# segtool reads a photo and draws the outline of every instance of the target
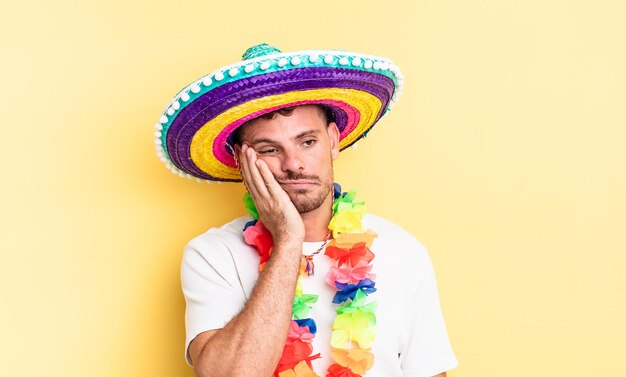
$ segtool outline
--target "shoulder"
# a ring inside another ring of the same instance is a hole
[[[414,239],[416,238],[403,228],[396,224],[391,221],[379,216],[369,213],[364,216],[363,221],[363,225],[367,228],[379,228],[383,231],[403,238],[410,238]]]
[[[379,236],[373,241],[372,250],[376,254],[377,263],[401,273],[405,273],[412,275],[423,271],[430,268],[431,264],[427,249],[424,246],[417,238],[400,226],[386,219],[375,215],[367,214],[362,221],[365,228],[373,230]]]
[[[221,240],[227,240],[236,237],[240,238],[244,227],[247,222],[253,219],[249,216],[242,216],[231,221],[219,227],[215,227],[211,228],[204,233],[192,239],[187,246],[203,245],[207,243],[212,243]]]
[[[188,261],[201,259],[211,264],[211,261],[219,262],[220,260],[231,259],[230,255],[233,249],[245,248],[247,246],[243,240],[242,231],[246,223],[253,219],[249,216],[244,216],[235,219],[219,227],[215,227],[208,230],[204,233],[194,238],[185,246],[183,256],[183,264]]]
[[[420,241],[413,235],[400,226],[384,218],[371,214],[367,214],[363,220],[363,224],[366,229],[371,229],[378,234],[376,242],[398,246],[402,246],[402,249],[408,249],[412,253],[426,255],[427,251]]]

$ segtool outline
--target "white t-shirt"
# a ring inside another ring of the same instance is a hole
[[[371,229],[378,234],[371,248],[376,257],[372,262],[377,291],[370,296],[368,301],[378,301],[376,332],[376,338],[372,348],[375,358],[375,365],[366,375],[381,377],[430,377],[456,367],[457,361],[451,348],[440,308],[434,272],[426,250],[414,237],[398,226],[384,219],[367,214],[362,221],[366,229]],[[249,297],[258,277],[259,257],[256,250],[244,243],[242,235],[243,226],[251,217],[241,217],[219,228],[213,228],[192,240],[185,248],[181,271],[183,292],[186,300],[186,356],[189,363],[187,349],[191,341],[202,332],[221,328],[240,312]],[[335,291],[323,281],[332,261],[323,252],[315,256],[315,275],[302,277],[303,292],[320,295],[308,316],[316,321],[318,331],[313,342],[314,353],[321,352],[322,358],[312,361],[314,371],[320,375],[325,375],[326,368],[332,363],[330,356],[330,335],[337,305],[331,303]],[[303,254],[311,254],[321,246],[322,242],[304,242]]]

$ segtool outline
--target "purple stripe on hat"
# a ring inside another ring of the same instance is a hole
[[[191,159],[190,152],[191,141],[196,132],[209,121],[228,109],[242,104],[251,100],[292,91],[325,88],[342,88],[355,89],[368,92],[377,97],[383,104],[375,122],[383,115],[394,89],[394,84],[391,79],[381,74],[351,69],[342,69],[334,67],[320,67],[316,68],[309,67],[282,71],[249,77],[226,84],[216,88],[199,97],[190,104],[181,110],[172,123],[167,133],[167,143],[168,153],[173,162],[181,169],[196,176],[208,179],[212,178],[196,166]],[[347,122],[341,116],[337,123],[341,132]]]

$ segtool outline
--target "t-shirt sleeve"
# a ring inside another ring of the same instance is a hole
[[[409,339],[406,349],[401,355],[401,366],[404,377],[431,377],[457,367],[457,361],[450,344],[438,297],[436,281],[432,264],[425,249],[420,245],[421,250],[420,257],[424,259],[419,263],[422,267],[419,272],[420,280],[411,303],[409,321],[411,321]]]
[[[199,334],[205,331],[223,328],[242,308],[246,300],[232,256],[226,244],[218,237],[206,234],[191,241],[185,248],[181,268],[181,278],[182,288],[186,303],[185,319],[186,333],[185,355],[187,362],[191,364],[188,352],[189,344]]]

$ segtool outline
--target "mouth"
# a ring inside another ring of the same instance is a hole
[[[317,186],[317,183],[312,181],[303,181],[300,180],[296,181],[280,181],[279,183],[284,189],[297,190],[302,190],[309,189],[315,186]]]

